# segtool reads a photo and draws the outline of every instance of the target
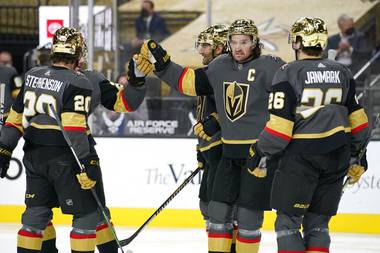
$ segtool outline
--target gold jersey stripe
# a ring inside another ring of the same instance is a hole
[[[196,96],[195,83],[195,72],[193,69],[189,68],[186,67],[183,71],[180,77],[179,82],[179,90],[184,94],[191,96]]]
[[[116,101],[114,105],[114,110],[115,112],[126,113],[133,111],[129,106],[124,96],[124,89],[121,90],[120,89],[116,96]]]
[[[208,145],[204,147],[200,147],[198,150],[202,152],[209,150],[214,147],[222,144],[222,141],[220,140],[213,142]]]
[[[20,89],[16,89],[12,91],[11,94],[12,98],[15,99],[18,95],[20,91]]]
[[[33,122],[29,125],[31,126],[38,129],[50,129],[57,130],[61,131],[60,130],[59,126],[55,125],[44,125],[38,124],[34,122]]]
[[[346,128],[342,126],[338,126],[328,131],[320,133],[301,134],[295,134],[293,135],[293,139],[312,139],[325,138],[330,136],[333,135],[338,132],[343,131],[347,133],[351,132],[351,128]]]
[[[70,127],[78,127],[87,128],[86,121],[86,117],[85,115],[73,112],[65,112],[61,114],[62,121],[62,125],[65,127],[69,126]]]
[[[349,115],[349,123],[351,128],[355,128],[359,126],[368,122],[368,119],[366,114],[363,108],[358,110],[357,110],[353,112]]]
[[[226,144],[252,144],[258,141],[256,140],[258,139],[244,140],[227,140],[222,137],[222,142]]]
[[[18,113],[11,108],[5,124],[7,125],[11,125],[15,127],[22,133],[24,133],[24,130],[22,126],[22,113]]]
[[[275,131],[285,135],[289,137],[292,137],[294,122],[291,121],[275,115],[274,114],[270,114],[270,119],[265,126]]]

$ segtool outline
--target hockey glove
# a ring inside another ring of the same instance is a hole
[[[219,130],[220,132],[220,126],[219,122],[218,115],[217,113],[213,113],[209,115],[203,120],[203,125],[204,131],[207,135],[212,136],[218,132]]]
[[[249,173],[255,176],[255,177],[262,178],[266,177],[267,173],[266,162],[266,157],[262,153],[257,146],[257,143],[253,143],[249,149],[249,155],[246,163],[246,167]]]
[[[0,177],[3,178],[5,177],[8,169],[9,169],[10,161],[12,154],[12,150],[8,147],[0,143]]]
[[[196,123],[193,128],[194,134],[198,137],[205,140],[209,141],[211,140],[211,136],[207,135],[204,130],[204,127],[202,121],[200,121]]]
[[[77,178],[79,183],[80,184],[82,189],[86,190],[90,189],[94,187],[96,183],[96,181],[100,172],[99,158],[95,155],[88,155],[88,156],[80,160],[81,163],[84,168],[81,172],[76,175]]]
[[[153,40],[149,40],[149,41],[143,43],[143,44],[140,50],[140,54],[145,58],[150,60],[150,62],[154,63],[155,68],[156,69],[154,70],[159,72],[164,70],[169,65],[170,61],[170,57],[164,49],[157,43]]]
[[[197,150],[197,156],[198,168],[203,169],[205,168],[206,161],[201,151],[199,150]]]
[[[208,116],[204,119],[203,120],[196,123],[193,128],[194,134],[198,137],[205,140],[210,141],[212,136],[220,130],[220,126],[218,121],[218,117],[216,113],[213,113]]]
[[[358,157],[351,157],[350,162],[350,166],[348,170],[347,176],[349,177],[349,184],[354,184],[359,181],[361,177],[367,169],[368,163],[367,165],[366,153],[364,153],[364,154],[360,160],[361,161],[359,161]]]
[[[144,85],[145,83],[145,76],[147,75],[152,71],[153,67],[151,63],[146,59],[145,59],[140,55],[134,55],[132,59],[129,62],[127,66],[127,77],[129,84],[135,87],[140,87]]]

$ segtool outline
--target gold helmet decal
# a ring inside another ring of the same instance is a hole
[[[252,20],[248,19],[237,19],[230,25],[228,33],[228,38],[233,35],[246,35],[251,36],[254,44],[255,44],[258,38],[258,30],[255,24]]]
[[[56,31],[53,38],[52,53],[58,53],[67,54],[75,56],[80,57],[85,53],[85,43],[84,39],[82,35],[79,31],[74,28],[70,27],[62,27]]]
[[[227,49],[227,38],[228,30],[229,26],[224,24],[216,24],[218,25],[211,26],[206,29],[199,34],[197,38],[196,44],[196,48],[201,44],[205,43],[206,44],[210,44],[213,49],[215,49],[218,45],[222,45],[224,50]]]
[[[302,40],[303,47],[321,47],[322,49],[326,48],[328,36],[325,22],[319,18],[310,18],[304,17],[299,19],[292,25],[291,30],[289,36],[289,42],[294,44],[299,36]]]
[[[224,82],[224,91],[225,111],[227,116],[229,120],[233,122],[234,121],[238,119],[246,113],[247,100],[249,89],[249,85],[235,82]]]

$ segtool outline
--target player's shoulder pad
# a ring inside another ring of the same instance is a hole
[[[25,75],[26,77],[29,74],[37,73],[39,72],[48,71],[49,67],[47,66],[37,66],[35,67],[34,67],[26,72]]]
[[[231,61],[232,58],[231,57],[229,54],[222,54],[218,56],[211,61],[208,65],[210,67],[212,67],[219,64],[224,63]]]
[[[94,86],[99,85],[106,82],[107,83],[109,82],[103,74],[97,71],[91,70],[85,70],[81,72],[90,80],[90,81]]]
[[[78,87],[86,89],[93,90],[93,86],[89,78],[86,77],[83,73],[75,71],[72,71],[73,74],[72,84]]]
[[[263,57],[269,60],[276,62],[283,62],[283,61],[280,57],[270,54],[266,55],[263,55]]]
[[[94,77],[98,79],[103,81],[104,80],[107,78],[100,72],[93,70],[85,70],[83,71],[82,71],[85,76],[89,78],[90,77]]]

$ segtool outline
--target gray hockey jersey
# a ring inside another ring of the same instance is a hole
[[[331,60],[330,59],[307,59],[293,62],[284,66],[276,73],[271,90],[268,108],[270,113],[270,119],[267,123],[259,139],[258,145],[261,150],[268,155],[273,155],[285,149],[289,153],[308,153],[317,154],[326,153],[345,145],[351,144],[351,149],[353,154],[357,153],[368,135],[368,120],[366,114],[355,98],[355,83],[351,73],[344,65]]]
[[[226,54],[217,57],[210,63],[207,69],[199,69],[193,70],[189,68],[184,68],[172,62],[164,71],[156,72],[157,76],[177,89],[182,93],[192,96],[214,94],[218,114],[221,127],[221,131],[223,146],[223,152],[225,156],[233,158],[246,158],[248,154],[248,147],[258,139],[260,133],[269,117],[267,106],[270,88],[274,74],[284,63],[280,58],[269,56],[261,56],[241,64],[234,61],[232,57]]]

